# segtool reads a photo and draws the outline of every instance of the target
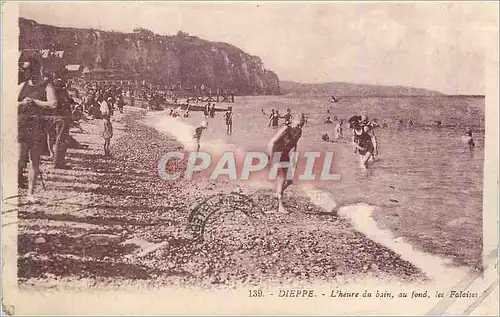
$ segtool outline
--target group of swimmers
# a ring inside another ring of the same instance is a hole
[[[291,109],[288,108],[285,115],[280,115],[279,110],[271,109],[271,112],[269,116],[268,126],[277,127],[279,126],[279,120],[281,119],[285,119],[284,124],[286,125],[290,125],[292,116]],[[261,108],[261,112],[263,115],[267,115],[263,108],[262,110]]]
[[[375,132],[375,128],[379,127],[378,123],[374,120],[371,122],[367,116],[359,115],[355,115],[348,119],[349,128],[352,130],[352,143],[354,146],[354,152],[358,154],[360,159],[360,168],[366,169],[369,163],[376,160],[378,153],[378,141]],[[290,162],[290,151],[297,151],[297,143],[302,135],[302,129],[306,121],[304,114],[292,116],[290,111],[290,123],[281,128],[269,143],[268,148],[269,156],[281,151],[280,162]],[[280,168],[278,173],[277,184],[278,213],[288,213],[283,205],[283,197],[285,189],[292,184],[292,180],[287,179],[288,168]],[[462,138],[462,142],[468,146],[471,150],[475,147],[471,128],[467,128]],[[338,136],[342,137],[342,130],[343,120],[339,120],[336,130]]]

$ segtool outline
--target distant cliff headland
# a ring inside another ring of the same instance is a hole
[[[349,96],[423,96],[445,96],[441,92],[418,88],[399,86],[366,85],[341,82],[317,83],[311,83],[311,84],[288,81],[280,81],[281,92],[286,95],[305,96],[331,96],[333,95],[338,97]]]
[[[134,33],[127,33],[75,28],[58,27],[36,23],[38,22],[20,17],[19,22],[20,33],[19,46],[21,50],[50,48],[64,52],[65,63],[81,65],[90,69],[115,69],[156,84],[167,85],[181,83],[185,85],[204,85],[212,89],[221,88],[234,91],[238,94],[247,95],[273,95],[280,94],[279,78],[274,72],[265,69],[263,63],[259,57],[247,54],[237,47],[224,43],[207,41],[180,31],[174,36],[156,34],[149,30],[140,28],[134,30]]]

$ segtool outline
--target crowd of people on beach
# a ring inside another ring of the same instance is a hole
[[[18,168],[18,187],[28,190],[28,200],[35,203],[34,192],[38,178],[44,184],[40,168],[41,156],[48,156],[47,160],[52,162],[55,169],[73,169],[66,162],[66,155],[68,148],[82,149],[89,147],[76,141],[70,134],[70,128],[76,128],[80,134],[84,132],[80,124],[82,120],[104,119],[101,134],[104,140],[104,155],[110,155],[110,141],[113,135],[113,127],[110,119],[117,108],[122,113],[125,105],[124,96],[131,91],[125,92],[122,88],[114,85],[100,86],[96,83],[88,83],[78,89],[73,86],[71,80],[64,78],[64,74],[44,69],[39,59],[33,58],[26,60],[20,68],[20,83],[18,87],[18,135],[17,140],[19,145]],[[30,165],[27,178],[24,174],[29,161]]]

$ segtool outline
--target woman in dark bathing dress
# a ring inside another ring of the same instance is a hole
[[[281,153],[280,155],[279,162],[290,162],[291,159],[290,154],[290,150],[296,152],[297,148],[297,143],[302,135],[302,129],[305,123],[305,116],[302,114],[296,114],[290,124],[283,126],[271,140],[268,145],[268,152],[270,156],[271,165],[273,164],[272,160],[275,153]],[[283,205],[283,197],[285,189],[292,184],[292,180],[287,178],[288,168],[279,168],[277,176],[277,186],[278,208],[278,212],[283,213],[288,213]]]
[[[27,163],[28,155],[31,162],[31,168],[29,172],[28,183],[28,198],[30,202],[36,202],[33,196],[37,178],[39,173],[40,157],[45,140],[45,134],[42,128],[42,114],[43,110],[55,109],[57,105],[56,93],[51,83],[47,81],[43,80],[40,62],[34,58],[25,62],[22,67],[25,75],[25,81],[20,84],[18,88],[18,139],[19,149],[18,172],[18,182],[20,187],[26,187],[26,180],[23,174],[23,170]]]
[[[368,121],[366,117],[356,116],[349,119],[349,123],[352,129],[353,133],[353,144],[356,146],[355,150],[360,156],[360,166],[362,169],[366,169],[369,160],[374,158],[378,153],[377,140],[372,128]]]

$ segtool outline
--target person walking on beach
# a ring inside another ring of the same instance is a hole
[[[112,124],[110,120],[110,115],[108,114],[103,116],[104,120],[104,122],[102,136],[104,140],[104,153],[107,157],[110,153],[110,142],[113,135],[113,129]]]
[[[18,128],[17,141],[19,145],[18,162],[18,186],[22,188],[26,188],[26,182],[28,181],[28,198],[29,202],[34,203],[38,201],[33,196],[40,169],[40,156],[43,148],[44,136],[42,128],[42,110],[54,110],[57,106],[57,96],[54,88],[51,83],[43,80],[41,62],[34,58],[25,62],[22,67],[25,74],[25,81],[18,86]],[[28,177],[29,181],[23,176],[23,171],[27,163],[28,157],[31,162],[31,167]]]
[[[196,141],[197,145],[197,151],[199,151],[200,147],[200,143],[201,137],[203,130],[207,129],[208,125],[208,123],[207,121],[203,121],[198,127],[196,127],[194,132],[193,137]]]
[[[352,129],[353,137],[352,141],[355,147],[355,153],[357,152],[360,156],[360,166],[362,169],[366,169],[369,160],[374,158],[378,153],[377,140],[372,128],[369,123],[367,117],[357,116],[349,118],[349,122]]]
[[[297,143],[302,135],[302,129],[305,123],[305,117],[303,113],[295,115],[290,125],[287,125],[281,128],[268,144],[268,152],[271,157],[270,159],[272,162],[275,153],[281,153],[280,155],[279,162],[290,162],[290,151],[297,152]],[[294,182],[287,178],[288,168],[279,168],[277,178],[277,188],[278,212],[283,213],[287,213],[287,212],[283,204],[283,199],[284,191]],[[275,162],[271,163],[275,165]]]
[[[228,109],[224,115],[224,117],[227,129],[226,133],[228,134],[232,134],[232,117],[233,119],[232,107],[228,107]]]
[[[472,135],[472,130],[471,128],[467,128],[465,133],[462,137],[462,142],[467,145],[468,145],[470,150],[472,150],[475,146],[475,144]]]

